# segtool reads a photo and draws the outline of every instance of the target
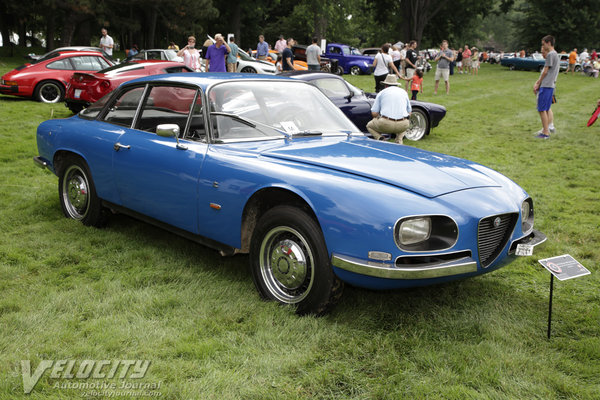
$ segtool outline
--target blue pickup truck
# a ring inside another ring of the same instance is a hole
[[[361,55],[357,48],[356,49],[347,45],[335,43],[328,43],[325,52],[323,55],[331,60],[338,60],[338,74],[349,73],[353,75],[366,74],[371,74],[373,68],[372,66],[374,58]]]

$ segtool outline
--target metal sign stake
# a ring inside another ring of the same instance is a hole
[[[553,288],[554,276],[555,275],[551,274],[550,286],[549,299],[549,306],[548,321],[547,336],[549,340],[551,337],[551,327],[552,313],[553,293]]]

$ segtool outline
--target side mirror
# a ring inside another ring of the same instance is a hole
[[[176,124],[161,124],[156,127],[156,132],[158,136],[165,137],[178,137],[180,132],[179,126]]]
[[[351,90],[347,96],[346,94],[345,98],[348,100],[349,100],[353,99],[351,98],[354,97],[354,92],[352,91]]]
[[[178,137],[180,132],[180,127],[176,124],[161,124],[156,127],[156,135],[163,137],[174,137],[177,143],[176,148],[182,150],[186,150],[189,148],[184,145],[179,143]]]

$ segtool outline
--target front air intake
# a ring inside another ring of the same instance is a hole
[[[512,214],[505,214],[488,217],[480,220],[478,227],[478,250],[480,263],[483,268],[486,268],[493,263],[507,243],[513,231],[515,224],[518,219],[518,213]]]

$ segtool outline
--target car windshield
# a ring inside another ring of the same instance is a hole
[[[308,135],[331,135],[362,134],[350,120],[326,97],[315,87],[302,82],[290,81],[235,81],[215,85],[208,93],[215,140],[242,139],[251,140]]]
[[[248,55],[244,50],[238,49],[238,54],[239,58],[245,61],[256,61],[256,59]]]

